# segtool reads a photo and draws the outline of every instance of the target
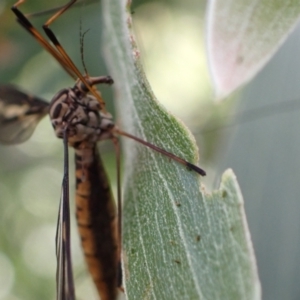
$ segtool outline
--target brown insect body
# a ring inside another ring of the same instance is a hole
[[[116,299],[117,293],[117,267],[119,262],[117,236],[117,218],[115,205],[105,171],[97,149],[97,147],[83,149],[75,148],[76,156],[75,155],[76,171],[76,215],[82,246],[84,250],[85,259],[91,274],[102,300],[109,300]]]
[[[64,89],[57,93],[52,100],[50,105],[42,99],[28,95],[12,85],[6,85],[0,86],[0,142],[7,144],[13,144],[22,143],[30,137],[39,121],[49,112],[50,118],[56,134],[59,138],[63,138],[65,130],[67,137],[67,143],[75,149],[76,179],[76,216],[83,249],[88,267],[96,286],[101,299],[114,300],[117,296],[117,276],[120,253],[117,236],[117,217],[115,203],[110,189],[109,182],[96,145],[99,140],[110,139],[114,136],[111,132],[115,126],[109,113],[100,111],[99,103],[87,90],[79,79],[73,88]],[[59,250],[62,261],[59,263],[58,280],[58,299],[76,299],[72,294],[71,270],[66,271],[66,275],[62,275],[70,262],[70,257],[66,257],[65,250]],[[69,249],[69,242],[65,235],[66,225],[64,217],[60,223],[62,227],[62,241],[58,243]],[[108,77],[87,78],[92,83],[105,83],[112,84],[112,79]],[[63,191],[67,190],[63,182]]]
[[[69,146],[74,147],[75,151],[76,181],[76,215],[82,246],[84,250],[85,259],[91,274],[102,300],[111,300],[116,299],[117,291],[117,267],[119,260],[119,252],[117,240],[117,223],[116,208],[104,168],[96,146],[97,141],[112,138],[111,130],[114,126],[110,114],[106,112],[100,112],[99,102],[83,88],[82,84],[79,80],[74,87],[69,89],[64,89],[55,95],[50,105],[49,115],[56,134],[59,138],[63,138],[63,131],[67,131],[68,140]]]
[[[84,143],[85,147],[91,147],[97,142],[104,139],[111,139],[113,136],[111,132],[114,126],[111,115],[107,112],[100,111],[100,107],[99,103],[94,96],[88,94],[87,90],[82,88],[82,84],[79,79],[73,88],[63,89],[54,96],[50,104],[50,108],[49,113],[52,125],[58,138],[63,138],[63,133],[66,129],[68,138],[68,144],[73,147],[77,148],[82,143]],[[103,82],[112,84],[113,82],[110,77],[99,77],[102,84]]]

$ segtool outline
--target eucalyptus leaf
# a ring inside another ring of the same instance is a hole
[[[224,175],[220,189],[209,195],[200,184],[199,175],[166,157],[134,142],[125,140],[125,183],[123,217],[123,282],[127,299],[255,299],[260,299],[260,286],[250,237],[243,208],[243,200],[234,175],[230,170]],[[196,164],[198,160],[198,151],[191,135],[185,126],[164,110],[157,102],[147,82],[140,63],[139,54],[131,30],[131,17],[128,12],[130,7],[121,6],[123,2],[115,0],[102,0],[104,19],[104,41],[105,53],[110,73],[115,81],[115,94],[120,116],[120,127],[130,133]]]
[[[208,2],[207,17],[207,45],[210,68],[218,98],[226,96],[243,84],[248,81],[261,69],[272,56],[294,28],[299,19],[300,7],[300,0],[294,0],[278,1],[276,0],[237,0],[212,0]]]

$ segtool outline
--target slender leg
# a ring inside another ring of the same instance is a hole
[[[179,163],[187,167],[187,168],[196,172],[202,176],[204,176],[207,174],[204,170],[197,166],[165,150],[150,143],[130,134],[121,130],[116,127],[115,127],[111,130],[115,133],[122,136],[125,136],[137,142],[146,146],[147,147],[152,149],[157,152],[162,154]]]
[[[63,48],[52,31],[48,26],[74,4],[77,0],[72,0],[69,2],[58,11],[45,23],[43,27],[45,32],[50,40],[54,44],[55,48],[45,39],[18,8],[22,4],[26,1],[24,0],[20,0],[11,8],[17,17],[18,22],[39,42],[42,46],[45,49],[55,58],[71,77],[75,79],[78,78],[81,80],[91,93],[93,94],[100,104],[102,111],[105,111],[105,103],[100,94],[96,92],[88,82],[86,78],[82,75],[69,56]]]
[[[53,32],[49,27],[54,21],[71,7],[77,0],[71,0],[51,17],[48,20],[43,26],[43,28],[46,34],[63,58],[68,65],[73,71],[76,75],[84,84],[88,89],[96,98],[100,104],[101,109],[105,111],[105,103],[100,94],[96,92],[88,82],[88,81],[81,73],[73,62],[60,43]]]
[[[52,23],[60,16],[72,6],[77,0],[72,0],[69,2],[56,12],[53,16],[48,19],[48,20],[44,25],[44,26],[49,27],[50,24]]]
[[[72,69],[66,62],[62,55],[47,41],[31,23],[25,16],[18,8],[18,6],[19,6],[25,2],[25,0],[19,0],[18,2],[13,5],[12,10],[16,16],[19,23],[40,43],[42,47],[52,55],[65,70],[73,79],[77,78],[74,73]]]
[[[121,245],[122,227],[122,208],[121,189],[121,178],[120,173],[121,175],[120,164],[120,147],[119,142],[117,138],[113,138],[114,147],[115,149],[116,159],[117,179],[117,196],[118,216],[118,235],[119,245]]]
[[[63,5],[61,5],[47,10],[45,10],[38,12],[27,14],[26,15],[27,18],[30,18],[37,17],[49,14],[55,13],[63,7],[65,6]],[[91,4],[99,2],[99,0],[77,0],[74,6],[75,6],[81,5],[83,1],[85,4]]]

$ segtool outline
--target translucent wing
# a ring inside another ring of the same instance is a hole
[[[62,185],[62,191],[59,208],[58,220],[57,224],[56,243],[57,267],[56,279],[57,285],[57,300],[75,300],[75,294],[73,274],[72,267],[71,250],[70,237],[70,218],[69,195],[69,177],[68,154],[68,148],[67,135],[64,131],[64,175]]]
[[[0,142],[6,144],[15,144],[24,142],[31,136],[40,120],[47,114],[49,105],[46,101],[31,95],[25,93],[21,91],[13,85],[0,85]]]

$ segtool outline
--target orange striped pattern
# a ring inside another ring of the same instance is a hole
[[[76,215],[80,237],[85,257],[88,267],[102,300],[113,300],[117,298],[117,267],[119,259],[118,256],[119,251],[117,243],[117,220],[115,204],[112,195],[105,171],[96,146],[89,148],[84,148],[85,145],[81,144],[75,148],[76,180]]]

